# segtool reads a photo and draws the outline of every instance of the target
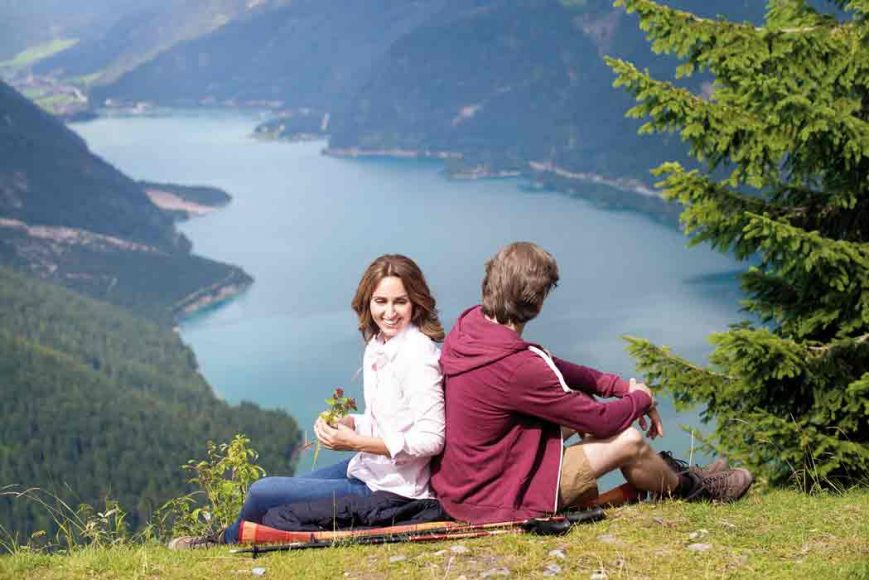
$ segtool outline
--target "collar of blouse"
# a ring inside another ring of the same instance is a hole
[[[379,334],[370,340],[365,353],[365,358],[366,366],[371,366],[375,371],[394,360],[409,335],[417,330],[413,324],[408,324],[404,330],[389,340],[384,342]]]

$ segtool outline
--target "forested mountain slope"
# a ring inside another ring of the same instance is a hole
[[[195,305],[238,290],[251,282],[250,277],[238,268],[191,255],[189,241],[176,231],[171,218],[154,206],[138,184],[89,151],[83,140],[53,117],[38,108],[7,85],[0,83],[0,265],[5,264],[105,300],[165,321]]]
[[[390,150],[397,149],[461,152],[468,167],[481,166],[484,170],[527,169],[529,161],[546,162],[573,172],[591,172],[613,176],[646,177],[648,168],[665,156],[679,155],[681,147],[672,140],[636,137],[638,123],[623,117],[633,103],[629,95],[612,87],[613,75],[603,61],[603,55],[619,55],[650,68],[662,70],[665,63],[651,56],[635,18],[611,6],[610,1],[500,0],[486,2],[451,0],[441,12],[395,43],[348,108],[332,120],[332,149]],[[737,19],[756,18],[762,14],[760,3],[686,0],[672,3],[712,16],[720,12]]]
[[[152,204],[139,186],[109,164],[91,153],[81,138],[50,115],[39,109],[8,85],[0,82],[0,216],[37,224],[76,227],[166,249],[182,248],[187,243],[175,231],[170,220]]]
[[[197,370],[194,355],[174,333],[117,309],[0,267],[0,433],[0,483],[43,487],[76,505],[80,500],[98,506],[106,495],[121,502],[137,519],[147,517],[151,509],[186,490],[185,476],[179,467],[191,458],[203,456],[207,440],[227,441],[237,432],[247,433],[261,454],[261,463],[271,472],[290,473],[301,435],[293,419],[281,412],[262,410],[251,404],[233,407],[217,399]],[[52,526],[47,512],[35,505],[7,497],[0,499],[0,526],[21,532]]]
[[[91,82],[108,83],[135,67],[152,59],[161,52],[179,43],[208,33],[235,19],[243,18],[251,14],[264,12],[273,6],[285,4],[287,0],[149,0],[128,6],[122,5],[115,10],[115,18],[111,20],[111,24],[97,34],[88,34],[75,46],[35,64],[34,71],[40,74],[61,74],[67,77],[99,76]],[[112,13],[112,7],[106,7],[105,12]]]
[[[232,22],[210,34],[179,44],[107,86],[93,91],[94,101],[101,102],[106,98],[124,101],[148,100],[165,104],[269,102],[280,105],[332,110],[367,81],[371,67],[386,51],[394,40],[412,29],[442,4],[444,0],[369,0],[365,2],[347,2],[339,0],[299,0],[289,5]]]
[[[83,41],[100,36],[109,28],[115,20],[132,11],[145,9],[163,0],[26,0],[0,0],[0,61],[10,59],[18,53],[34,46],[59,38],[77,39]]]

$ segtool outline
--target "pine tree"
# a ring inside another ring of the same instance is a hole
[[[747,299],[742,303],[751,320],[709,337],[714,347],[707,366],[698,366],[645,339],[629,338],[629,349],[652,386],[670,391],[679,408],[704,404],[704,421],[714,420],[715,428],[705,441],[709,448],[747,465],[773,485],[793,481],[807,489],[869,483],[869,204],[869,0],[838,0],[825,11],[798,0],[769,0],[763,26],[702,18],[646,0],[619,0],[615,3],[637,13],[654,51],[678,57],[676,80],[702,72],[715,79],[699,94],[685,88],[685,82],[659,80],[621,60],[607,59],[617,76],[616,85],[625,87],[638,102],[627,114],[647,120],[640,132],[679,132],[700,169],[669,161],[654,169],[665,197],[683,204],[681,221],[693,244],[705,242],[752,265],[740,277]]]

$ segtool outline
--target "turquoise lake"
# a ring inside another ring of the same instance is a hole
[[[478,302],[483,264],[502,245],[515,240],[536,241],[558,259],[562,278],[539,318],[527,326],[524,337],[543,344],[563,358],[630,377],[635,371],[621,334],[650,338],[697,362],[710,351],[706,336],[740,319],[736,262],[705,247],[687,248],[684,234],[638,213],[606,211],[573,196],[527,189],[521,180],[456,182],[446,179],[437,162],[337,159],[321,155],[325,142],[289,143],[256,141],[249,136],[262,117],[254,113],[219,111],[174,112],[146,117],[108,117],[72,126],[95,152],[135,179],[218,186],[234,196],[227,208],[179,225],[201,255],[241,266],[257,280],[246,294],[180,324],[181,337],[194,349],[203,373],[219,395],[231,403],[247,400],[289,411],[311,437],[313,421],[335,386],[360,396],[361,384],[356,376],[363,346],[349,305],[361,273],[372,259],[383,253],[405,253],[420,264],[438,301],[442,320],[448,329],[462,309]],[[692,440],[678,425],[698,423],[696,413],[677,414],[667,402],[662,406],[667,435],[656,447],[687,455]],[[321,454],[319,464],[337,460],[338,454]],[[300,469],[310,468],[311,453],[302,458]]]

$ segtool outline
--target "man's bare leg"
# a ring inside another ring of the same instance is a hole
[[[679,477],[654,450],[645,440],[641,432],[632,427],[619,434],[606,439],[594,439],[587,436],[581,443],[596,479],[615,469],[620,469],[626,480],[639,490],[647,491],[660,495],[674,494],[679,484]]]

